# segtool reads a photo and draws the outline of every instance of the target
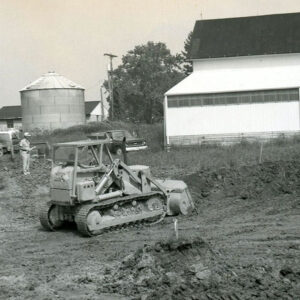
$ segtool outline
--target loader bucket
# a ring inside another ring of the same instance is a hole
[[[186,215],[190,213],[194,208],[194,203],[191,196],[187,186],[184,182],[179,180],[159,179],[154,180],[166,190],[168,195],[167,206],[167,215],[176,215],[181,214]],[[151,174],[149,166],[141,165],[133,165],[129,167],[133,172],[137,174],[142,171],[146,176],[151,176]],[[151,186],[151,190],[160,190],[152,181]]]
[[[167,205],[167,214],[170,215],[176,215],[180,214],[187,215],[193,211],[194,207],[194,203],[191,196],[187,186],[183,181],[177,180],[157,180],[157,182],[163,186],[167,191],[168,195],[169,195]]]

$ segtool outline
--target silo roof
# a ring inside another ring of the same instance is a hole
[[[36,80],[24,87],[21,91],[31,90],[50,89],[84,89],[83,87],[73,82],[65,77],[54,72],[48,72]]]

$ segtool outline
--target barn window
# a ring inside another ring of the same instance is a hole
[[[224,93],[198,94],[188,95],[184,95],[168,96],[168,107],[178,107],[201,106],[224,105],[246,104],[255,103],[268,103],[272,102],[295,101],[299,100],[299,89],[282,89],[280,90],[251,91],[246,92]]]
[[[212,99],[209,97],[204,97],[203,101],[203,105],[206,105],[204,106],[208,105],[212,105],[213,103]]]
[[[255,103],[264,102],[264,95],[262,94],[256,93],[250,96],[251,102],[251,103]],[[248,103],[246,102],[240,102],[243,103]]]
[[[226,98],[221,96],[220,97],[216,97],[215,100],[215,104],[218,105],[222,105],[226,104]]]
[[[14,128],[14,120],[7,120],[7,128]]]
[[[168,107],[178,107],[178,101],[175,99],[169,99],[168,102]]]

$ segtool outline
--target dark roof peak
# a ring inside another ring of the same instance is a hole
[[[92,112],[100,102],[98,101],[86,101],[85,104],[85,111],[86,115],[90,115]]]
[[[16,105],[14,106],[3,106],[0,110],[0,119],[20,119],[22,116],[22,112],[21,107],[20,105]]]
[[[300,53],[300,12],[292,13],[253,16],[245,17],[198,20],[195,25],[192,37],[192,45],[189,55],[191,59],[198,59],[241,56],[275,54],[296,53]]]
[[[266,14],[250,15],[246,16],[234,17],[226,17],[214,19],[204,19],[198,20],[195,22],[202,21],[207,21],[224,20],[235,19],[235,20],[239,19],[250,18],[259,18],[269,16],[283,16],[285,17],[291,15],[295,15],[300,14],[300,12],[293,12],[289,13],[282,13]]]

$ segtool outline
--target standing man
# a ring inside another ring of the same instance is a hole
[[[30,142],[28,138],[31,136],[28,132],[25,132],[24,135],[23,139],[20,142],[20,153],[22,158],[23,164],[23,171],[24,175],[26,175],[30,174],[29,170],[30,162],[30,151],[34,149],[36,147],[30,148]]]

